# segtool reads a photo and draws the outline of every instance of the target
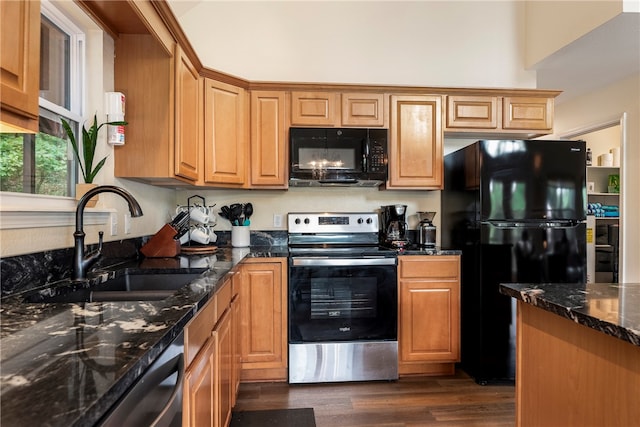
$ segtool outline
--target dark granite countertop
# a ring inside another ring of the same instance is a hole
[[[25,303],[23,293],[3,298],[0,310],[0,376],[2,406],[0,426],[93,426],[182,330],[186,324],[214,293],[222,278],[245,257],[274,257],[287,256],[286,248],[219,248],[216,254],[173,258],[145,259],[139,262],[117,265],[117,269],[143,269],[149,272],[204,272],[198,278],[182,288],[170,297],[160,301],[130,302],[51,303],[44,304]],[[105,280],[115,272],[105,272],[93,277],[92,282]]]
[[[462,255],[462,250],[446,249],[442,249],[438,247],[432,248],[426,248],[420,247],[416,245],[411,245],[411,246],[398,250],[398,256],[411,255],[431,255],[435,256],[458,255]]]
[[[107,266],[101,271],[93,272],[88,286],[98,284],[125,270],[150,272],[203,273],[196,279],[165,300],[138,302],[42,303],[24,303],[25,291],[3,297],[0,309],[0,378],[2,406],[0,424],[10,426],[93,426],[125,392],[182,330],[187,323],[215,292],[218,285],[228,272],[245,257],[288,257],[287,246],[252,246],[248,248],[219,248],[215,254],[183,256],[172,258],[146,259]],[[452,250],[409,248],[398,252],[398,255],[459,255],[460,251]],[[69,285],[69,281],[63,280],[55,285]],[[42,292],[50,294],[50,284]]]
[[[587,284],[559,284],[555,283],[545,284],[539,284],[510,283],[500,285],[500,292],[519,300],[591,328],[628,342],[640,347],[640,283],[609,284],[605,283]]]

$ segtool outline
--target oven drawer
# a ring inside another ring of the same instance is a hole
[[[401,256],[399,259],[399,273],[401,278],[458,278],[460,266],[458,256],[422,256],[418,257],[408,256]]]

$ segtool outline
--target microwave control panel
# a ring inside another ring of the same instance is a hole
[[[369,143],[369,159],[368,172],[385,172],[387,164],[386,143],[381,141],[371,140]]]

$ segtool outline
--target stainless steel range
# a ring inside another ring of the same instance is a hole
[[[378,246],[379,219],[377,213],[289,213],[288,218],[289,271],[288,292],[289,383],[304,383],[379,380],[392,380],[398,378],[397,317],[397,255],[394,250]]]

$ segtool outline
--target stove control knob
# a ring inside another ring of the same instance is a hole
[[[370,218],[369,218],[366,220],[367,224],[372,224],[373,222],[374,221]]]
[[[309,218],[305,218],[304,221],[304,223],[308,225],[309,223],[310,225],[310,221]]]
[[[358,218],[357,223],[359,224],[363,224],[364,222],[365,221],[361,218]]]
[[[300,218],[296,218],[294,222],[295,222],[295,224],[299,225],[301,222]]]

